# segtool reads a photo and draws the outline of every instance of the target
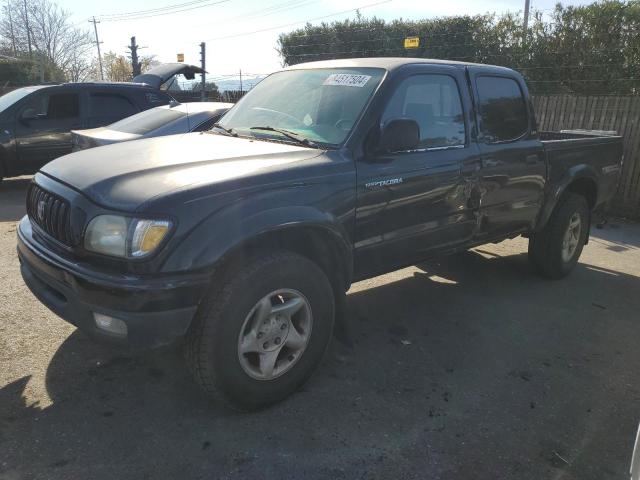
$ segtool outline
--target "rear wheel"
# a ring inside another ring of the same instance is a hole
[[[556,279],[562,278],[569,274],[578,261],[589,234],[590,216],[589,208],[585,198],[576,194],[567,194],[556,208],[544,229],[533,236],[529,239],[529,257],[536,270],[545,277]]]
[[[208,394],[237,410],[255,410],[284,399],[307,380],[319,364],[330,340],[334,321],[334,300],[331,285],[323,272],[315,263],[294,253],[282,252],[260,257],[222,279],[222,284],[214,287],[202,304],[188,336],[186,354],[189,366],[196,380]]]

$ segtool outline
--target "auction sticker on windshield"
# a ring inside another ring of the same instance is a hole
[[[327,78],[323,83],[323,85],[340,86],[347,86],[363,88],[371,77],[372,76],[367,75],[349,74],[330,74]]]

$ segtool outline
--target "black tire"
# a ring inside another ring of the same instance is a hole
[[[322,270],[309,259],[290,252],[279,252],[264,255],[242,265],[238,270],[228,269],[229,273],[222,278],[214,278],[214,285],[201,304],[187,337],[186,352],[187,363],[197,383],[213,398],[236,410],[245,411],[257,410],[282,400],[300,387],[311,375],[320,363],[331,338],[335,314],[334,299],[331,285]],[[267,295],[279,289],[294,289],[304,295],[309,305],[312,318],[312,328],[306,347],[294,364],[279,377],[268,380],[258,380],[248,375],[239,360],[239,335],[247,317],[257,303]]]
[[[580,195],[570,193],[565,196],[556,207],[544,229],[529,238],[529,259],[538,273],[547,278],[558,279],[565,277],[572,271],[578,261],[589,234],[590,220],[590,211],[586,199]],[[563,258],[563,242],[573,216],[577,214],[580,218],[580,229],[578,241],[572,255],[567,259]]]

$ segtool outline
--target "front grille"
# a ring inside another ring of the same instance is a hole
[[[50,236],[67,246],[71,246],[73,242],[73,237],[70,219],[70,210],[69,203],[60,197],[43,189],[35,183],[32,183],[27,193],[27,213],[33,223],[34,223]]]

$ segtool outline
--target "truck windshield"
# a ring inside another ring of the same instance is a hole
[[[21,88],[12,91],[4,95],[0,96],[0,112],[4,111],[7,108],[14,104],[18,101],[34,91],[33,89],[27,88]]]
[[[384,75],[385,70],[376,68],[344,68],[340,69],[322,69],[292,70],[275,73],[266,78],[245,96],[219,123],[221,127],[238,135],[292,141],[291,136],[276,130],[284,130],[308,141],[321,146],[338,146],[346,139]]]

